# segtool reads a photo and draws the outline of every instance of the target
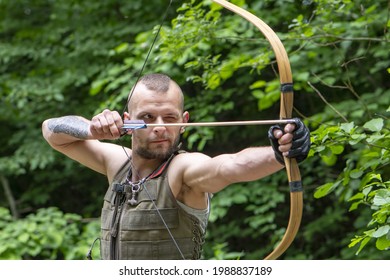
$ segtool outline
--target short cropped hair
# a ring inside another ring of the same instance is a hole
[[[168,76],[164,74],[156,73],[152,73],[154,74],[147,74],[140,78],[139,82],[143,84],[150,90],[158,92],[166,92],[169,90],[171,78]]]

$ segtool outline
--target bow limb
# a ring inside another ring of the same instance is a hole
[[[225,0],[211,0],[247,20],[257,27],[264,35],[271,45],[275,55],[277,63],[281,86],[280,118],[282,119],[291,118],[293,106],[293,85],[291,68],[285,48],[279,38],[269,26],[257,17],[249,12]],[[293,241],[298,231],[302,217],[303,207],[303,190],[301,182],[301,177],[298,165],[295,159],[291,159],[284,157],[285,165],[290,187],[290,213],[289,222],[285,233],[281,241],[277,246],[265,259],[276,259],[286,251]]]

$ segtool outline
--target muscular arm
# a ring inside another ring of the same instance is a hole
[[[199,153],[191,154],[187,154],[179,155],[183,158],[178,158],[184,166],[183,177],[183,183],[188,186],[193,190],[202,192],[215,193],[221,190],[227,186],[234,183],[252,181],[260,179],[274,173],[284,167],[275,159],[274,153],[271,147],[254,147],[245,149],[235,154],[225,154],[211,158]]]
[[[54,146],[61,146],[66,145],[75,141],[90,139],[92,138],[90,134],[89,127],[89,122],[90,121],[78,116],[65,116],[65,117],[49,119],[45,121],[42,126],[43,131],[43,135],[50,145]]]
[[[257,180],[272,174],[283,168],[283,166],[276,159],[273,151],[271,147],[254,147],[245,149],[235,154],[223,156],[217,159],[220,164],[219,166],[220,172],[225,179],[226,185],[239,182],[247,182]]]
[[[103,132],[99,135],[95,132],[91,121],[79,116],[64,116],[64,117],[48,119],[43,122],[42,127],[42,133],[47,142],[56,150],[75,160],[91,169],[108,176],[109,182],[119,167],[126,159],[126,155],[123,151],[122,147],[112,144],[99,141],[98,139],[112,139],[118,135],[108,134]]]
[[[234,154],[225,154],[211,158],[199,153],[186,154],[182,154],[177,157],[177,163],[178,169],[176,174],[182,174],[179,180],[193,192],[209,192],[214,193],[221,190],[232,183],[241,182],[254,181],[269,175],[283,168],[283,165],[276,160],[274,151],[271,146],[267,147],[258,147],[248,148]],[[287,124],[284,129],[284,133],[280,130],[275,130],[274,134],[279,143],[279,149],[285,156],[292,146],[293,133],[295,126],[291,124]]]

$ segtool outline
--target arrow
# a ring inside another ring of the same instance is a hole
[[[183,123],[152,123],[148,124],[141,120],[125,120],[122,129],[125,130],[131,130],[144,129],[150,127],[175,127],[204,126],[234,126],[257,125],[261,125],[282,124],[295,123],[295,119],[280,119],[278,120],[262,120],[240,121],[216,122],[205,122]]]

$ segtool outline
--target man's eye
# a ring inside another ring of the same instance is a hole
[[[177,118],[172,116],[173,117],[166,117],[165,116],[164,121],[168,123],[172,123],[177,122]]]
[[[146,114],[142,116],[142,119],[146,121],[150,121],[153,120],[153,116],[150,114]]]

